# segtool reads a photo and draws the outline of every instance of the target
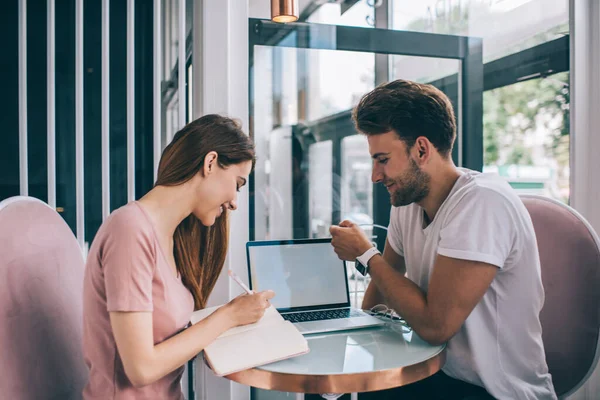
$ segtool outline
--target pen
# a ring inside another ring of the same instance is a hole
[[[254,294],[254,292],[247,287],[244,283],[233,271],[234,270],[229,269],[228,272],[229,276],[248,294]]]

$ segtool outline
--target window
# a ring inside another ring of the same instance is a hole
[[[392,0],[391,17],[393,29],[479,37],[483,39],[484,83],[483,109],[484,131],[484,171],[497,173],[506,178],[517,193],[532,193],[546,195],[564,202],[569,202],[569,67],[568,41],[569,27],[568,0],[426,0],[415,2]],[[400,57],[392,61],[392,78],[399,75],[422,82],[439,82],[444,76],[451,77],[457,68],[446,62],[435,64],[419,63],[424,69],[412,68],[419,61]]]
[[[484,171],[496,172],[507,178],[510,184],[519,192],[546,195],[567,203],[569,199],[569,76],[568,71],[544,78],[538,78],[490,90],[484,93]]]
[[[326,3],[322,5],[311,14],[307,21],[314,23],[320,23],[334,25],[341,25],[359,27],[374,27],[374,0],[360,0],[354,4],[348,9],[343,5],[335,3]]]
[[[288,47],[254,46],[254,78],[258,84],[254,86],[253,99],[254,118],[253,123],[253,136],[256,146],[258,159],[254,173],[255,184],[254,229],[255,239],[309,238],[329,236],[329,226],[343,219],[361,216],[363,221],[372,221],[372,187],[370,183],[370,160],[366,139],[357,136],[349,115],[349,110],[356,105],[362,95],[374,88],[374,53],[368,53],[322,49],[300,49]],[[297,36],[293,33],[284,39],[285,45],[294,45]]]
[[[479,37],[484,41],[483,53],[485,63],[526,49],[557,38],[568,33],[568,0],[424,0],[418,1],[391,0],[392,8],[391,17],[393,29]]]

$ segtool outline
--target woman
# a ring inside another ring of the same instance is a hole
[[[183,399],[180,383],[184,365],[221,334],[232,327],[256,322],[263,314],[274,294],[270,291],[238,297],[201,322],[184,330],[194,309],[203,309],[224,264],[227,248],[227,212],[236,209],[237,192],[247,181],[255,160],[254,148],[251,141],[233,120],[215,115],[207,115],[191,123],[178,132],[162,154],[155,187],[137,202],[130,203],[113,212],[98,231],[87,259],[84,287],[84,355],[91,374],[83,394],[85,399]]]

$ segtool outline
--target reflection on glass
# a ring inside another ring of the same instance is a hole
[[[166,129],[163,133],[163,138],[162,142],[164,147],[168,144],[178,130],[179,128],[179,121],[178,117],[179,109],[179,96],[177,91],[173,95],[171,102],[167,105],[165,113],[166,117],[165,125]]]
[[[478,37],[484,40],[483,49],[484,63],[537,45],[554,39],[568,33],[568,18],[569,0],[422,0],[418,1],[390,0],[392,5],[392,29]]]
[[[353,135],[342,139],[342,174],[341,197],[341,220],[350,220],[359,225],[369,225],[373,223],[373,187],[371,179],[372,163],[369,151],[367,138],[363,135]],[[357,273],[354,262],[347,262],[347,270],[351,295],[351,305],[360,309],[369,278]],[[363,229],[368,236],[372,236],[373,231],[371,227],[364,227]]]
[[[311,335],[307,336],[310,352],[304,355],[297,357],[293,366],[294,371],[299,371],[312,374],[328,374],[334,371],[338,372],[345,372],[345,361],[347,334],[340,334],[334,333],[325,335]],[[291,364],[292,358],[281,362],[285,369],[285,364]]]
[[[187,69],[187,77],[188,83],[186,88],[187,92],[187,123],[191,122],[193,117],[193,75],[192,64],[190,64]]]
[[[274,222],[270,225],[269,234],[269,239],[291,239],[293,232],[293,218],[292,195],[293,193],[291,159],[292,159],[291,142],[291,129],[289,126],[274,129],[270,135],[268,143],[268,158],[270,165],[270,172],[268,176],[267,198],[268,202],[267,214],[268,220]]]
[[[383,328],[358,330],[306,336],[311,351],[304,355],[259,367],[265,370],[282,373],[332,374],[369,372],[387,370],[420,363],[436,355],[442,350],[444,346],[432,346],[428,344],[415,334],[403,335],[388,327]]]
[[[359,0],[350,9],[345,10],[341,4],[334,2],[325,2],[308,18],[308,22],[334,25],[338,25],[358,27],[374,27],[374,9],[373,7],[374,1],[370,0]]]
[[[338,112],[348,110],[357,104],[362,96],[374,88],[374,53],[361,53],[345,51],[325,50],[311,50],[307,52],[308,84],[308,93],[307,116],[308,121],[315,121]]]
[[[163,73],[166,78],[170,80],[170,73],[175,66],[178,58],[178,54],[179,42],[178,38],[179,34],[179,0],[165,0],[164,5],[164,12],[163,21],[164,25],[163,34],[164,43],[163,52],[163,69],[164,67]],[[187,14],[192,15],[189,11]]]
[[[254,209],[255,213],[254,236],[256,240],[320,237],[328,237],[333,216],[342,213],[340,192],[350,180],[358,179],[349,173],[344,180],[333,172],[333,165],[343,162],[334,158],[334,154],[341,154],[340,143],[345,136],[356,134],[350,120],[350,111],[362,96],[374,88],[374,54],[331,50],[301,49],[286,47],[255,46],[252,73],[254,79],[252,129],[258,159],[255,170]],[[358,202],[348,195],[348,211],[370,215],[372,206],[369,193],[361,189]],[[321,126],[340,114],[344,127],[331,127],[325,135]],[[293,45],[297,39],[293,33],[282,39],[287,45]],[[328,138],[329,133],[336,137],[336,145]]]
[[[342,173],[341,200],[342,220],[348,219],[358,224],[372,224],[373,196],[373,187],[371,179],[372,165],[366,136],[362,135],[355,135],[346,137],[342,141]]]
[[[415,81],[421,83],[429,83],[433,84],[441,90],[445,91],[443,85],[451,83],[456,84],[458,75],[460,71],[460,61],[455,59],[447,59],[424,57],[408,56],[390,55],[391,75],[389,80],[404,79]],[[445,78],[453,76],[452,82],[443,82],[441,78]]]
[[[352,373],[361,372],[365,370],[375,370],[375,357],[368,349],[368,347],[363,346],[354,340],[354,338],[349,336],[346,343],[344,366],[344,373]]]
[[[309,218],[311,230],[311,236],[317,238],[329,236],[329,228],[332,222],[333,185],[332,162],[332,141],[324,141],[313,144],[309,147],[309,210]],[[339,210],[339,203],[336,208]]]
[[[276,47],[273,51],[273,66],[277,79],[274,80],[273,87],[273,93],[275,106],[278,111],[276,123],[285,126],[296,124],[298,120],[298,59],[300,51],[294,48]],[[295,39],[295,34],[288,37],[287,41],[293,43]]]
[[[519,193],[538,194],[552,197],[564,202],[569,200],[569,107],[569,74],[565,72],[548,77],[531,80],[484,92],[484,171],[497,173],[506,178]]]

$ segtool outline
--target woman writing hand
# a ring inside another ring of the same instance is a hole
[[[186,329],[193,311],[204,307],[222,269],[227,251],[228,213],[237,208],[237,193],[246,183],[255,161],[254,147],[250,139],[233,120],[216,115],[208,115],[192,122],[179,131],[162,153],[155,185],[145,196],[114,211],[101,226],[91,246],[86,263],[84,286],[84,354],[90,373],[83,395],[84,399],[135,399],[142,398],[183,399],[180,382],[185,364],[230,327],[256,322],[262,316],[274,293],[268,292],[238,297],[207,318]]]
[[[257,322],[264,315],[265,311],[270,305],[269,300],[276,294],[272,291],[268,290],[254,294],[246,294],[239,296],[223,307],[225,311],[229,312],[230,318],[236,325],[245,325]]]

